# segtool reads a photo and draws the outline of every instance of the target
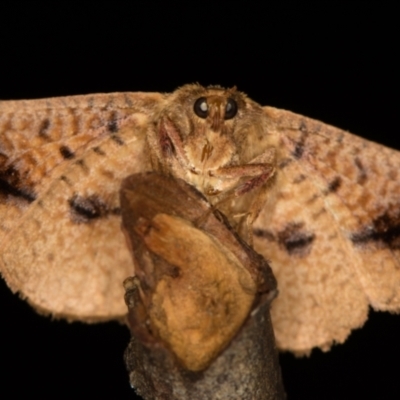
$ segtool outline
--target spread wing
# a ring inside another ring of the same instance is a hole
[[[266,107],[265,112],[270,124],[269,135],[274,135],[279,144],[280,158],[272,198],[260,214],[254,226],[255,248],[270,261],[278,282],[279,296],[273,305],[272,314],[278,348],[306,354],[315,345],[327,350],[333,342],[343,342],[353,329],[361,326],[366,319],[369,305],[378,310],[400,312],[400,153],[319,122],[285,111]]]
[[[26,101],[0,101],[0,271],[13,291],[17,291],[39,310],[72,319],[97,320],[121,317],[126,313],[123,301],[122,279],[132,274],[132,263],[120,227],[118,192],[121,180],[129,174],[150,170],[150,162],[145,142],[146,131],[154,111],[165,97],[157,93],[115,93]]]

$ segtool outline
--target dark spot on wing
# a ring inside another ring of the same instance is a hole
[[[48,119],[44,119],[40,125],[38,135],[43,138],[48,140],[49,138],[49,132],[48,132],[50,125],[50,120]]]
[[[82,159],[80,159],[76,161],[76,164],[81,167],[85,172],[89,171],[89,169],[84,160]]]
[[[265,239],[269,241],[275,241],[276,239],[274,235],[271,231],[263,229],[254,229],[253,232],[254,235],[263,239]]]
[[[97,154],[103,156],[107,154],[102,150],[102,149],[98,147],[94,147],[92,150]]]
[[[277,234],[278,243],[285,249],[290,256],[294,256],[303,257],[309,254],[313,242],[315,238],[314,234],[307,231],[303,228],[304,223],[289,223],[282,231]]]
[[[367,173],[361,161],[357,156],[354,160],[354,162],[359,172],[358,171],[357,183],[361,185],[362,185],[366,182],[368,177],[367,174]]]
[[[112,112],[110,116],[110,118],[107,125],[108,130],[112,133],[114,133],[118,132],[119,128],[118,125],[117,116],[115,112]]]
[[[110,214],[117,215],[121,212],[119,208],[110,209],[109,207],[102,199],[95,195],[93,195],[86,197],[80,196],[75,194],[73,197],[68,200],[70,208],[71,216],[72,221],[76,223],[87,223],[94,220],[104,217]]]
[[[32,188],[25,184],[18,171],[14,167],[10,166],[5,169],[4,171],[0,171],[0,195],[9,198],[10,196],[24,200],[28,202],[32,202],[38,197]]]
[[[327,189],[327,193],[334,193],[338,190],[341,185],[342,181],[340,176],[337,176],[330,182]]]
[[[308,178],[303,174],[301,174],[297,176],[296,177],[293,181],[293,184],[298,184],[306,180]]]
[[[287,158],[283,159],[283,160],[279,162],[278,167],[279,169],[283,169],[290,164],[293,160],[290,158]]]
[[[117,135],[114,134],[110,136],[113,141],[119,145],[124,145],[124,140],[123,142],[122,138]]]
[[[296,144],[294,150],[292,154],[294,158],[299,159],[303,156],[305,145],[306,139],[308,135],[307,128],[304,122],[302,122],[299,128],[302,132],[301,136],[299,140]]]
[[[64,175],[62,175],[61,177],[60,175],[60,180],[64,182],[69,186],[72,186],[72,182],[69,179],[69,178]]]
[[[315,238],[315,235],[303,229],[303,223],[289,223],[283,230],[276,235],[271,231],[264,229],[254,229],[253,232],[254,236],[267,240],[271,242],[278,241],[279,245],[283,247],[290,256],[294,256],[303,257],[309,254],[313,242]]]
[[[71,159],[75,156],[73,151],[68,147],[63,145],[64,146],[61,146],[59,150],[61,154],[64,159]]]
[[[101,217],[104,213],[107,207],[98,197],[92,196],[86,198],[78,195],[74,195],[68,202],[70,207],[73,221],[81,223],[89,221]]]
[[[302,156],[304,152],[304,146],[303,142],[298,142],[295,147],[294,152],[293,150],[293,155],[296,159],[300,159]]]
[[[359,232],[353,233],[350,237],[351,241],[356,245],[361,247],[365,245],[372,244],[376,245],[379,247],[387,247],[393,250],[397,250],[400,249],[400,211],[394,212],[386,212],[374,219],[371,224],[363,228]]]

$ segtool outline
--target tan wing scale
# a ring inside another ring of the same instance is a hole
[[[275,136],[279,143],[280,155],[275,185],[276,191],[270,195],[277,202],[269,201],[263,209],[255,224],[255,248],[270,260],[278,282],[280,294],[273,305],[272,314],[277,343],[280,348],[304,353],[316,346],[328,349],[333,342],[343,342],[353,329],[362,325],[366,319],[369,304],[378,310],[400,311],[400,184],[397,176],[400,166],[400,153],[316,121],[285,111],[266,107],[265,112],[270,124],[268,135]]]
[[[122,317],[126,313],[123,296],[122,280],[132,274],[133,267],[120,227],[118,190],[122,179],[128,175],[151,169],[145,146],[150,117],[165,97],[157,93],[116,93],[26,101],[12,101],[0,102],[0,227],[1,271],[9,286],[40,310],[58,316],[89,321]]]

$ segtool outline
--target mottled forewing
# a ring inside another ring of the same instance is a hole
[[[254,225],[255,247],[269,260],[276,276],[280,295],[273,305],[272,314],[278,347],[300,353],[307,352],[313,347],[318,346],[327,349],[334,342],[343,342],[352,329],[361,326],[366,319],[369,305],[378,310],[400,311],[400,183],[399,179],[400,153],[316,121],[285,111],[265,107],[266,117],[270,123],[268,132],[279,144],[279,162],[274,184],[275,190],[270,192],[275,201],[269,201]]]
[[[156,93],[115,93],[26,101],[0,101],[0,269],[9,286],[41,311],[73,319],[96,320],[120,317],[125,313],[122,280],[132,274],[132,263],[120,227],[118,190],[122,179],[133,173],[150,170],[150,163],[145,139],[157,108],[164,98]]]

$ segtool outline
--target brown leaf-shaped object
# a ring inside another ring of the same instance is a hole
[[[136,275],[139,279],[138,288],[140,300],[134,292],[134,303],[140,303],[130,307],[129,319],[132,330],[145,342],[153,343],[160,339],[168,346],[187,369],[195,371],[204,369],[231,340],[247,318],[251,310],[259,304],[261,292],[270,299],[276,294],[276,282],[266,261],[257,254],[228,227],[224,216],[214,209],[198,191],[183,181],[155,173],[133,175],[123,182],[121,192],[122,227],[133,255]]]
[[[170,94],[126,93],[82,96],[32,101],[0,102],[0,231],[1,271],[12,290],[18,291],[40,310],[72,319],[91,320],[119,318],[125,313],[121,281],[134,272],[120,229],[118,191],[122,179],[134,173],[153,170],[185,180],[204,194],[209,202],[226,215],[230,223],[249,244],[252,240],[256,250],[268,259],[277,278],[280,295],[271,308],[278,347],[304,354],[316,345],[326,349],[334,342],[343,342],[353,328],[361,326],[367,317],[368,306],[393,312],[400,311],[400,283],[399,250],[400,226],[399,185],[400,153],[313,120],[285,111],[260,106],[235,89],[187,85]]]

